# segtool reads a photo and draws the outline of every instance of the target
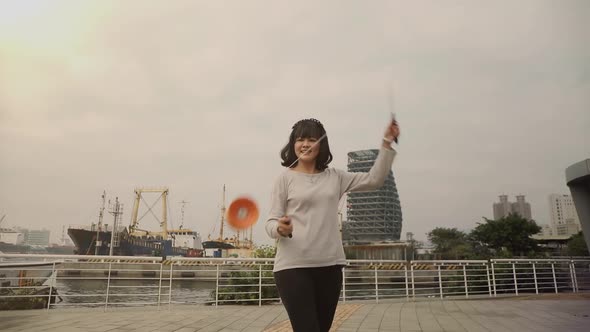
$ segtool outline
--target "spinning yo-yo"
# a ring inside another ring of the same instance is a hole
[[[259,212],[258,207],[255,201],[248,197],[239,197],[231,202],[227,210],[227,214],[226,216],[228,224],[232,227],[239,230],[248,228],[254,225],[258,220],[259,216]]]

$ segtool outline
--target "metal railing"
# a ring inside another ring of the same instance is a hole
[[[41,302],[46,309],[77,306],[96,307],[137,306],[153,305],[157,307],[187,304],[219,305],[234,304],[251,304],[260,305],[280,302],[272,272],[274,259],[206,258],[193,258],[175,257],[167,260],[157,257],[51,255],[18,255],[0,254],[0,305],[10,306],[15,303]],[[581,292],[590,290],[590,259],[509,259],[414,261],[388,260],[348,260],[343,270],[341,301],[367,301],[415,300],[423,298],[462,298],[508,296],[527,294]],[[13,261],[50,262],[49,268],[15,266],[10,272],[5,266]],[[34,273],[42,270],[47,276],[38,276]]]

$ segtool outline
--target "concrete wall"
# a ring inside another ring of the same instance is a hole
[[[399,243],[397,244],[388,244],[360,245],[348,245],[343,247],[347,258],[348,259],[377,260],[406,260],[408,253],[411,257],[411,248],[407,248],[408,245],[404,243]]]
[[[566,169],[566,182],[570,190],[582,228],[586,243],[590,251],[590,159],[585,160],[572,165]]]

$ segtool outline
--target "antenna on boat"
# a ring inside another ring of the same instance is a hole
[[[181,220],[180,224],[179,229],[181,229],[183,228],[185,207],[187,203],[190,203],[187,201],[182,200],[180,203],[181,205]]]
[[[99,237],[100,235],[100,231],[102,230],[102,226],[105,207],[106,191],[103,191],[103,193],[101,197],[102,199],[102,206],[99,212],[99,216],[96,235],[95,242],[95,255],[96,257],[99,253],[99,246],[101,245]]]
[[[109,256],[112,256],[114,247],[119,247],[119,237],[120,235],[118,231],[120,220],[123,213],[123,204],[119,203],[118,197],[115,198],[115,203],[111,205],[109,213],[112,214],[114,218],[111,233]],[[110,205],[110,200],[109,203]]]
[[[222,200],[221,215],[220,234],[219,240],[222,241],[223,241],[223,237],[224,221],[226,209],[225,204],[225,194],[226,188],[224,183],[223,188]]]

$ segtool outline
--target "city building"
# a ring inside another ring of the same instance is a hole
[[[493,204],[493,212],[494,220],[497,220],[509,215],[512,211],[511,204],[508,200],[508,196],[506,195],[500,195],[499,198],[500,202],[496,203]]]
[[[0,228],[0,242],[1,242],[14,245],[22,245],[24,242],[24,237],[23,233],[20,232],[12,229],[4,229]]]
[[[37,246],[49,246],[50,231],[45,229],[41,230],[26,230],[24,233],[24,241],[26,245]]]
[[[380,242],[399,241],[402,227],[402,217],[401,206],[393,173],[391,169],[383,186],[377,190],[371,191],[349,193],[347,197],[347,220],[342,223],[343,242],[349,245],[366,244]],[[379,150],[374,149],[348,152],[348,172],[368,172],[373,165],[378,154]]]
[[[517,195],[516,198],[516,202],[512,203],[512,212],[516,214],[518,214],[528,220],[532,219],[531,207],[529,203],[525,201],[525,196],[523,195]]]
[[[497,220],[506,217],[510,214],[517,214],[526,219],[531,220],[532,218],[531,207],[529,203],[525,199],[525,195],[516,195],[516,202],[510,202],[507,195],[500,195],[499,198],[500,201],[493,204],[493,208],[494,220]]]
[[[570,236],[576,234],[581,230],[581,226],[580,222],[572,197],[566,194],[551,194],[549,197],[549,207],[551,235],[568,235]]]
[[[542,225],[538,225],[542,227],[542,228],[541,232],[539,234],[543,236],[551,236],[555,235],[554,233],[554,229],[551,224],[544,224]]]

